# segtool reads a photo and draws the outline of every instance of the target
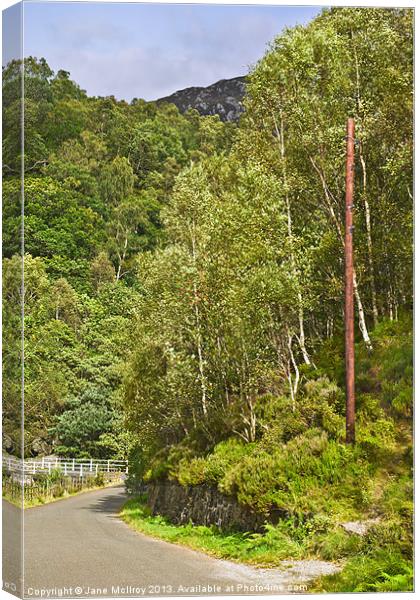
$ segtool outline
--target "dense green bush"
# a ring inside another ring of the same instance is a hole
[[[71,456],[130,457],[130,488],[143,479],[172,478],[184,485],[211,484],[261,513],[280,508],[290,517],[260,534],[221,539],[236,559],[257,548],[259,560],[318,555],[332,559],[354,556],[336,581],[338,590],[407,589],[412,541],[412,310],[412,169],[413,11],[404,9],[332,9],[326,10],[307,25],[283,31],[248,75],[245,108],[240,124],[222,123],[217,116],[202,117],[192,109],[182,116],[174,105],[89,97],[61,70],[55,76],[43,58],[12,61],[3,71],[5,139],[4,226],[4,422],[10,434],[9,451],[20,447],[20,392],[19,385],[21,302],[25,300],[25,452],[32,455],[52,450]],[[355,273],[357,281],[356,316],[365,338],[356,348],[357,445],[345,446],[345,375],[343,306],[342,199],[344,187],[344,127],[348,114],[354,115],[359,141],[356,164],[355,195]],[[31,108],[25,134],[25,280],[22,291],[20,247],[21,211],[19,121],[20,82],[22,71]],[[339,520],[377,516],[382,520],[362,542],[342,531]],[[210,539],[215,530],[200,529]]]
[[[264,532],[240,537],[231,536],[223,542],[228,557],[252,556],[258,561],[272,565],[274,559],[316,557],[324,560],[341,561],[344,566],[342,572],[318,581],[313,589],[333,591],[391,591],[412,589],[413,504],[411,435],[408,418],[412,391],[411,376],[412,354],[409,318],[397,323],[384,322],[373,333],[374,348],[371,353],[358,344],[357,395],[357,445],[345,445],[345,399],[341,386],[334,382],[334,371],[321,366],[325,360],[340,353],[338,342],[328,340],[314,360],[321,368],[303,367],[303,383],[298,394],[294,412],[287,396],[262,395],[255,407],[263,429],[256,442],[247,444],[234,437],[217,444],[207,454],[184,443],[165,453],[165,459],[155,462],[154,474],[174,478],[184,485],[211,484],[255,510],[266,514],[276,507],[290,514],[276,525],[267,524]],[[363,537],[348,533],[341,525],[344,521],[364,519],[379,516],[379,521]],[[394,404],[401,392],[408,403],[402,409]]]
[[[171,471],[171,476],[175,478],[183,485],[195,485],[201,483],[211,483],[215,484],[221,482],[226,474],[231,468],[252,451],[253,444],[247,444],[235,438],[230,439],[216,445],[212,453],[205,457],[197,457],[190,459],[186,458],[182,458],[178,464],[176,470]]]
[[[326,433],[319,429],[311,429],[295,438],[281,447],[267,451],[263,445],[259,446],[231,469],[219,485],[223,491],[236,494],[239,501],[260,511],[266,512],[275,507],[284,509],[293,514],[311,514],[318,511],[329,512],[334,504],[344,500],[350,510],[367,503],[369,496],[369,466],[358,448],[354,449],[334,440],[329,440]]]
[[[274,508],[281,508],[297,516],[319,514],[355,518],[362,513],[369,514],[376,502],[376,509],[391,517],[391,506],[403,505],[408,514],[411,510],[408,484],[411,452],[407,437],[401,438],[401,428],[395,408],[388,400],[388,390],[378,383],[378,371],[383,369],[383,381],[400,376],[399,381],[403,381],[409,371],[410,359],[409,343],[403,334],[409,326],[409,321],[396,324],[382,324],[374,334],[374,352],[368,353],[359,345],[357,351],[360,357],[357,385],[365,391],[358,393],[357,434],[357,445],[352,447],[345,444],[344,393],[336,383],[324,375],[315,378],[316,370],[312,367],[305,370],[306,383],[301,387],[294,411],[290,409],[290,399],[267,394],[261,397],[257,408],[263,432],[256,442],[247,444],[234,437],[215,445],[212,451],[205,454],[184,444],[175,446],[160,459],[154,459],[148,478],[169,476],[184,485],[194,485],[205,483],[216,485],[222,492],[236,496],[240,502],[260,512],[267,513]],[[319,542],[318,551],[325,556],[339,554],[342,550],[333,551],[334,538],[338,548],[352,547],[345,534],[333,525],[334,535]],[[326,344],[328,357],[334,353],[332,341]],[[384,469],[397,472],[384,479]],[[405,473],[406,483],[399,485],[401,473]],[[324,347],[319,354],[324,361]]]
[[[106,395],[107,390],[98,388],[88,388],[80,397],[72,398],[68,400],[65,406],[66,410],[58,417],[57,424],[52,430],[58,439],[57,452],[62,455],[84,457],[101,456],[101,447],[98,443],[101,434],[112,430],[115,419],[115,414]]]

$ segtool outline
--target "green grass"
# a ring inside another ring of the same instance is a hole
[[[276,566],[284,558],[301,558],[303,549],[299,543],[290,539],[273,528],[265,534],[235,533],[227,533],[219,531],[216,527],[196,526],[191,524],[183,525],[173,525],[161,516],[151,516],[150,511],[144,502],[144,497],[130,499],[124,506],[120,514],[123,520],[134,529],[147,535],[170,542],[184,545],[216,557],[263,566]]]
[[[265,515],[275,506],[292,516],[289,520],[268,526],[263,534],[225,533],[216,528],[189,525],[175,526],[161,517],[151,516],[143,498],[129,500],[122,512],[123,519],[138,531],[171,542],[182,544],[218,557],[261,566],[277,566],[286,559],[321,559],[338,563],[343,567],[340,573],[315,581],[313,590],[321,592],[411,591],[413,586],[412,551],[413,546],[412,417],[412,326],[411,316],[396,322],[382,322],[372,334],[374,352],[368,352],[361,343],[357,344],[357,444],[351,447],[344,444],[345,422],[341,337],[326,342],[315,359],[318,368],[302,367],[303,381],[297,400],[295,411],[291,411],[289,397],[266,394],[258,399],[256,409],[264,426],[253,444],[245,444],[233,437],[221,441],[206,452],[184,442],[154,456],[141,476],[145,481],[165,477],[186,486],[205,484],[217,487],[220,492],[236,498],[239,503]],[[363,520],[379,516],[379,522],[363,537],[349,534],[340,524],[346,521]]]
[[[120,516],[132,528],[144,534],[170,542],[184,545],[216,557],[261,566],[274,567],[280,565],[281,561],[291,559],[317,558],[327,560],[336,561],[355,551],[361,543],[357,536],[350,535],[340,528],[324,520],[313,519],[309,524],[298,524],[291,521],[284,521],[275,526],[267,524],[264,533],[243,533],[223,532],[216,528],[189,524],[183,525],[174,525],[161,516],[152,516],[143,496],[128,500],[121,510]]]
[[[145,496],[129,499],[121,510],[120,516],[130,526],[138,532],[173,543],[180,544],[216,557],[261,567],[279,567],[284,560],[320,559],[335,562],[343,566],[342,571],[334,575],[319,578],[313,585],[313,592],[326,592],[411,591],[413,587],[413,571],[411,561],[395,541],[405,535],[400,524],[387,521],[376,527],[364,538],[348,533],[341,527],[325,517],[314,518],[306,522],[284,521],[275,526],[267,524],[265,533],[236,533],[222,532],[215,527],[195,526],[191,524],[175,525],[160,516],[152,516],[145,502]]]
[[[320,578],[313,587],[314,592],[342,593],[347,592],[398,592],[413,591],[413,563],[408,560],[396,549],[379,549],[373,553],[356,555],[347,562],[340,573]]]
[[[38,495],[30,499],[25,499],[23,508],[26,509],[44,505],[88,492],[93,491],[114,485],[114,482],[110,482],[109,484],[105,484],[88,486],[76,491],[72,492],[65,490],[59,495]],[[2,497],[7,501],[17,507],[22,509],[22,501],[3,490]]]

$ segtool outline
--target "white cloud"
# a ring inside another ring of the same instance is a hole
[[[290,8],[287,16],[282,7],[179,5],[107,5],[106,10],[103,4],[52,4],[48,6],[33,3],[29,5],[27,33],[27,53],[39,57],[44,56],[54,70],[63,69],[70,71],[72,78],[91,95],[113,95],[130,100],[134,97],[155,99],[186,87],[208,85],[218,80],[245,74],[250,66],[262,56],[268,43],[281,31],[285,19],[290,21]],[[302,13],[297,9],[291,11],[297,20]]]

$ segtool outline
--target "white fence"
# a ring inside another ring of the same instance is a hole
[[[59,470],[65,475],[75,476],[96,475],[99,473],[128,473],[128,462],[123,460],[104,460],[88,458],[89,459],[73,459],[57,457],[45,457],[33,459],[21,459],[11,456],[3,455],[2,463],[4,469],[8,472],[23,475],[33,475],[37,473],[49,474],[54,470]]]

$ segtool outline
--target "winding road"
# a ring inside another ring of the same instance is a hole
[[[304,588],[298,586],[311,577],[311,561],[307,561],[303,572],[301,563],[290,563],[284,570],[258,569],[210,557],[198,552],[137,533],[120,520],[118,512],[126,498],[124,486],[116,486],[82,494],[46,505],[24,510],[24,597],[37,598],[118,596],[125,597],[180,595],[211,595],[281,593],[293,591],[295,583],[302,592]],[[5,581],[17,581],[15,562],[19,555],[18,537],[14,534],[19,529],[20,510],[3,500],[4,540],[8,547],[4,563]],[[335,566],[324,563],[324,572],[329,572]],[[312,575],[319,574],[318,563]]]

